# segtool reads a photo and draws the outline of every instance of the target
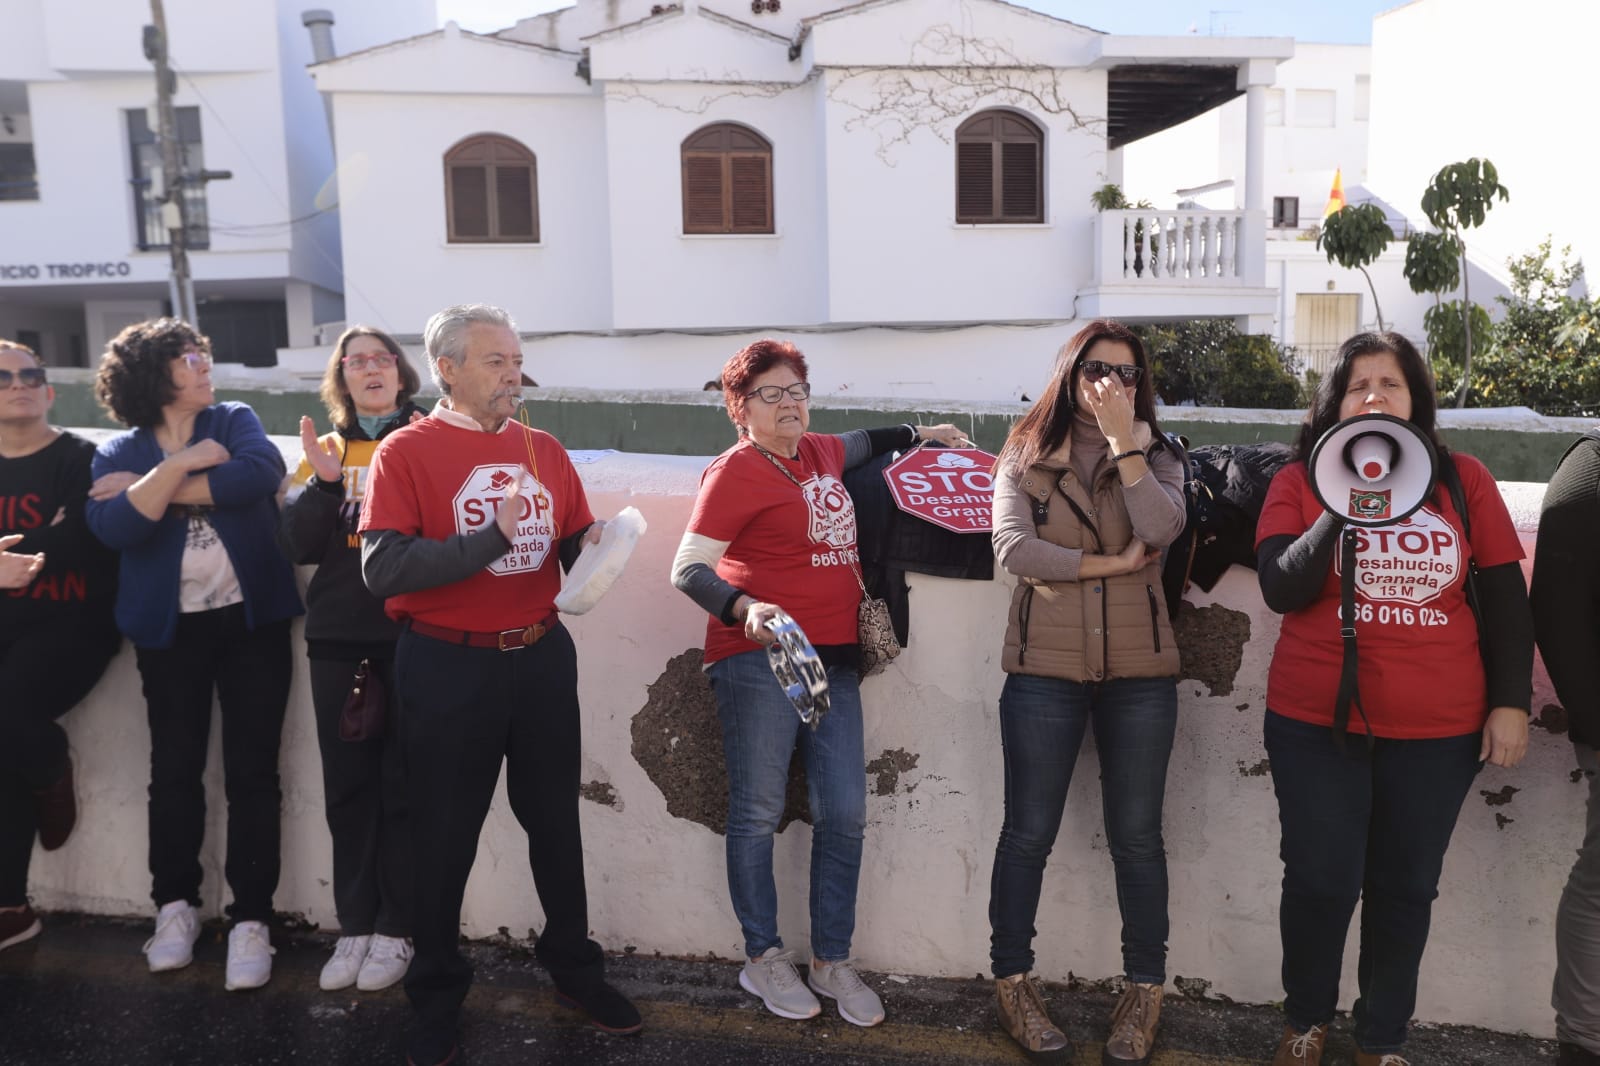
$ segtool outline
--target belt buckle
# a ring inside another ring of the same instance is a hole
[[[530,626],[500,631],[497,635],[497,647],[499,651],[504,652],[521,649],[526,647],[537,639],[533,634],[535,626]],[[507,644],[507,637],[515,638],[516,643]]]

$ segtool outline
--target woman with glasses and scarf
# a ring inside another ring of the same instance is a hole
[[[404,977],[413,953],[411,941],[411,864],[408,831],[404,819],[404,777],[398,733],[391,721],[365,724],[367,732],[341,734],[341,714],[362,663],[384,693],[392,693],[394,650],[401,629],[362,581],[358,527],[370,462],[380,440],[427,413],[411,402],[421,381],[392,336],[370,326],[353,326],[341,334],[328,361],[320,389],[334,431],[318,438],[311,417],[301,418],[302,459],[292,477],[277,532],[278,546],[294,564],[317,566],[307,589],[306,637],[312,693],[322,765],[326,816],[333,844],[333,891],[341,935],[319,978],[321,989],[378,991]]]
[[[1125,990],[1114,1010],[1102,1061],[1110,1066],[1148,1063],[1162,1007],[1168,930],[1168,880],[1161,823],[1167,767],[1175,733],[1179,658],[1162,593],[1158,550],[1176,538],[1184,524],[1183,461],[1158,428],[1148,361],[1141,339],[1120,323],[1095,320],[1062,347],[1045,393],[1011,431],[997,462],[993,507],[993,543],[998,564],[1016,578],[1001,661],[1007,675],[998,706],[1005,768],[1004,821],[996,849],[990,895],[991,958],[1000,1024],[1034,1061],[1070,1062],[1074,1051],[1066,1032],[1052,1021],[1034,977],[1032,941],[1046,862],[1056,838],[1081,743],[1092,726],[1098,753],[1105,826],[1121,914]]]
[[[721,722],[730,783],[726,843],[730,896],[742,929],[747,960],[739,984],[782,1018],[807,1019],[821,1012],[815,993],[836,1000],[841,1017],[860,1027],[883,1021],[883,1004],[849,962],[865,821],[865,758],[859,676],[857,551],[854,507],[841,481],[844,471],[886,452],[930,439],[951,446],[970,443],[954,425],[887,427],[835,435],[808,433],[810,388],[805,357],[790,343],[768,339],[753,343],[730,358],[720,375],[726,406],[740,439],[706,468],[691,518],[673,564],[672,583],[709,613],[704,658]],[[810,873],[811,961],[808,989],[778,933],[772,845],[782,817],[791,756],[798,743],[805,761],[813,826]],[[805,727],[768,666],[765,647],[775,639],[765,624],[782,610],[799,623],[827,668],[830,708],[815,731]]]
[[[157,929],[144,948],[152,973],[187,967],[200,931],[198,910],[203,873],[199,857],[206,821],[204,784],[213,693],[220,704],[227,821],[225,876],[233,895],[225,980],[228,990],[258,988],[270,978],[272,952],[267,925],[279,876],[280,804],[278,753],[291,676],[290,624],[302,612],[292,569],[274,545],[277,494],[285,463],[249,406],[214,399],[210,342],[187,323],[166,318],[129,325],[109,343],[96,375],[96,398],[112,417],[131,428],[98,446],[86,518],[97,537],[121,554],[115,621],[136,648],[151,737],[149,844]]]

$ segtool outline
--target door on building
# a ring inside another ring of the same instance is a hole
[[[1341,344],[1360,329],[1360,294],[1314,293],[1299,293],[1296,297],[1296,310],[1293,346],[1304,362],[1304,371],[1325,375]]]
[[[214,356],[219,362],[235,362],[254,367],[267,367],[277,365],[277,348],[287,347],[288,338],[286,304],[282,301],[220,300],[202,301],[197,309],[200,331],[211,339]]]

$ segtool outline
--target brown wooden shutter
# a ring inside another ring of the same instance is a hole
[[[518,165],[502,165],[495,168],[496,197],[498,226],[496,235],[502,239],[533,241],[537,240],[533,199],[533,171],[530,167]]]
[[[731,231],[738,233],[757,233],[772,232],[772,190],[770,170],[770,154],[736,153],[729,156],[729,166],[731,193]]]
[[[994,192],[994,160],[993,146],[989,143],[978,142],[957,144],[957,222],[973,222],[986,220],[992,216]]]
[[[724,154],[698,153],[685,153],[683,160],[683,227],[685,233],[721,233],[728,232],[724,175]]]
[[[490,236],[487,168],[480,166],[467,166],[457,165],[449,168],[451,211],[451,235],[453,239],[483,240]]]
[[[1037,222],[1042,220],[1040,189],[1039,145],[1035,143],[1013,143],[1001,143],[1002,172],[1000,216],[1009,221]]]

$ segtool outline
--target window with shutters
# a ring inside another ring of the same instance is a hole
[[[1043,223],[1043,130],[1029,119],[1012,111],[984,111],[966,120],[956,131],[956,222],[964,224]]]
[[[448,237],[450,243],[538,243],[539,237],[536,160],[533,153],[516,141],[499,135],[481,134],[462,141],[448,151],[444,158]]]
[[[684,234],[774,234],[772,144],[750,128],[732,123],[720,123],[701,128],[683,141],[681,148],[683,227]]]

